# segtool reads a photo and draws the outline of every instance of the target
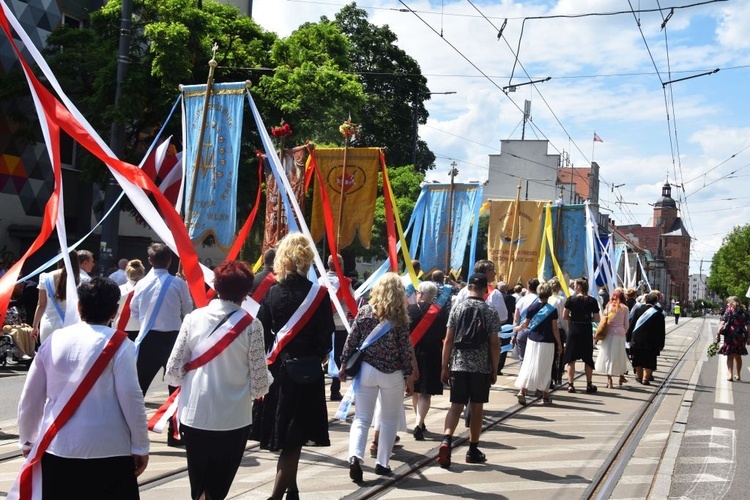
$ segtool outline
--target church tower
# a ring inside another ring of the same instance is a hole
[[[662,188],[662,197],[654,204],[653,215],[653,226],[661,229],[662,234],[670,232],[678,216],[678,209],[675,201],[671,196],[671,185],[667,181]]]
[[[689,281],[690,245],[691,239],[680,217],[676,201],[671,197],[671,186],[668,181],[663,185],[661,196],[654,205],[653,214],[653,226],[660,228],[660,240],[662,255],[667,267],[667,271],[670,276],[668,290],[661,290],[667,300],[671,299],[682,302],[688,299]]]

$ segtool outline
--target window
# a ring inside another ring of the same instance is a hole
[[[83,22],[80,20],[70,16],[67,14],[63,14],[63,18],[62,23],[64,25],[72,28],[79,29],[83,26]]]

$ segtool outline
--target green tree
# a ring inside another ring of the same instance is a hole
[[[720,296],[725,298],[732,295],[744,297],[750,283],[750,224],[742,226],[737,226],[724,238],[721,248],[717,251],[712,260],[711,267],[711,273],[707,280],[708,287]]]
[[[414,112],[419,123],[426,123],[428,113],[423,102],[430,97],[426,78],[422,75],[418,62],[396,45],[397,37],[387,25],[377,26],[369,22],[366,10],[357,8],[356,3],[351,3],[336,14],[335,21],[342,33],[348,37],[352,47],[350,55],[352,70],[358,74],[365,93],[365,101],[359,120],[363,127],[362,146],[387,146],[389,164],[399,166],[412,164],[412,155],[414,132]],[[435,156],[423,140],[417,142],[417,157],[414,168],[421,172],[434,168]]]
[[[278,39],[272,47],[271,56],[274,71],[272,75],[265,75],[260,78],[258,91],[267,106],[266,115],[270,117],[270,123],[278,123],[282,118],[291,125],[298,141],[308,140],[341,144],[342,137],[338,128],[349,115],[357,116],[364,101],[362,86],[351,72],[349,57],[350,43],[332,22],[322,21],[318,23],[306,23],[285,39]]]

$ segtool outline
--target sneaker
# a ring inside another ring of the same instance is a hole
[[[487,461],[486,455],[478,449],[470,449],[466,454],[465,461],[470,464],[483,463]]]
[[[390,467],[379,465],[381,464],[376,464],[374,472],[378,475],[384,476],[388,476],[392,475],[392,471]]]
[[[353,482],[358,483],[363,482],[363,473],[359,461],[355,456],[350,459],[349,474]]]
[[[343,395],[339,392],[332,392],[330,395],[330,401],[340,401],[343,399]]]
[[[450,467],[451,463],[451,448],[449,444],[443,441],[440,446],[437,461],[440,467],[445,468]]]
[[[422,426],[419,426],[419,425],[414,428],[413,433],[415,440],[419,441],[423,441],[425,440]]]

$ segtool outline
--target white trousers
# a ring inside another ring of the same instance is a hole
[[[376,402],[380,395],[380,433],[377,457],[377,463],[387,468],[400,419],[400,415],[403,411],[403,402],[405,385],[403,372],[401,370],[388,374],[379,371],[367,363],[363,361],[360,373],[360,379],[358,389],[355,395],[355,416],[350,430],[349,451],[349,457],[355,457],[362,462],[369,430],[373,418]]]

